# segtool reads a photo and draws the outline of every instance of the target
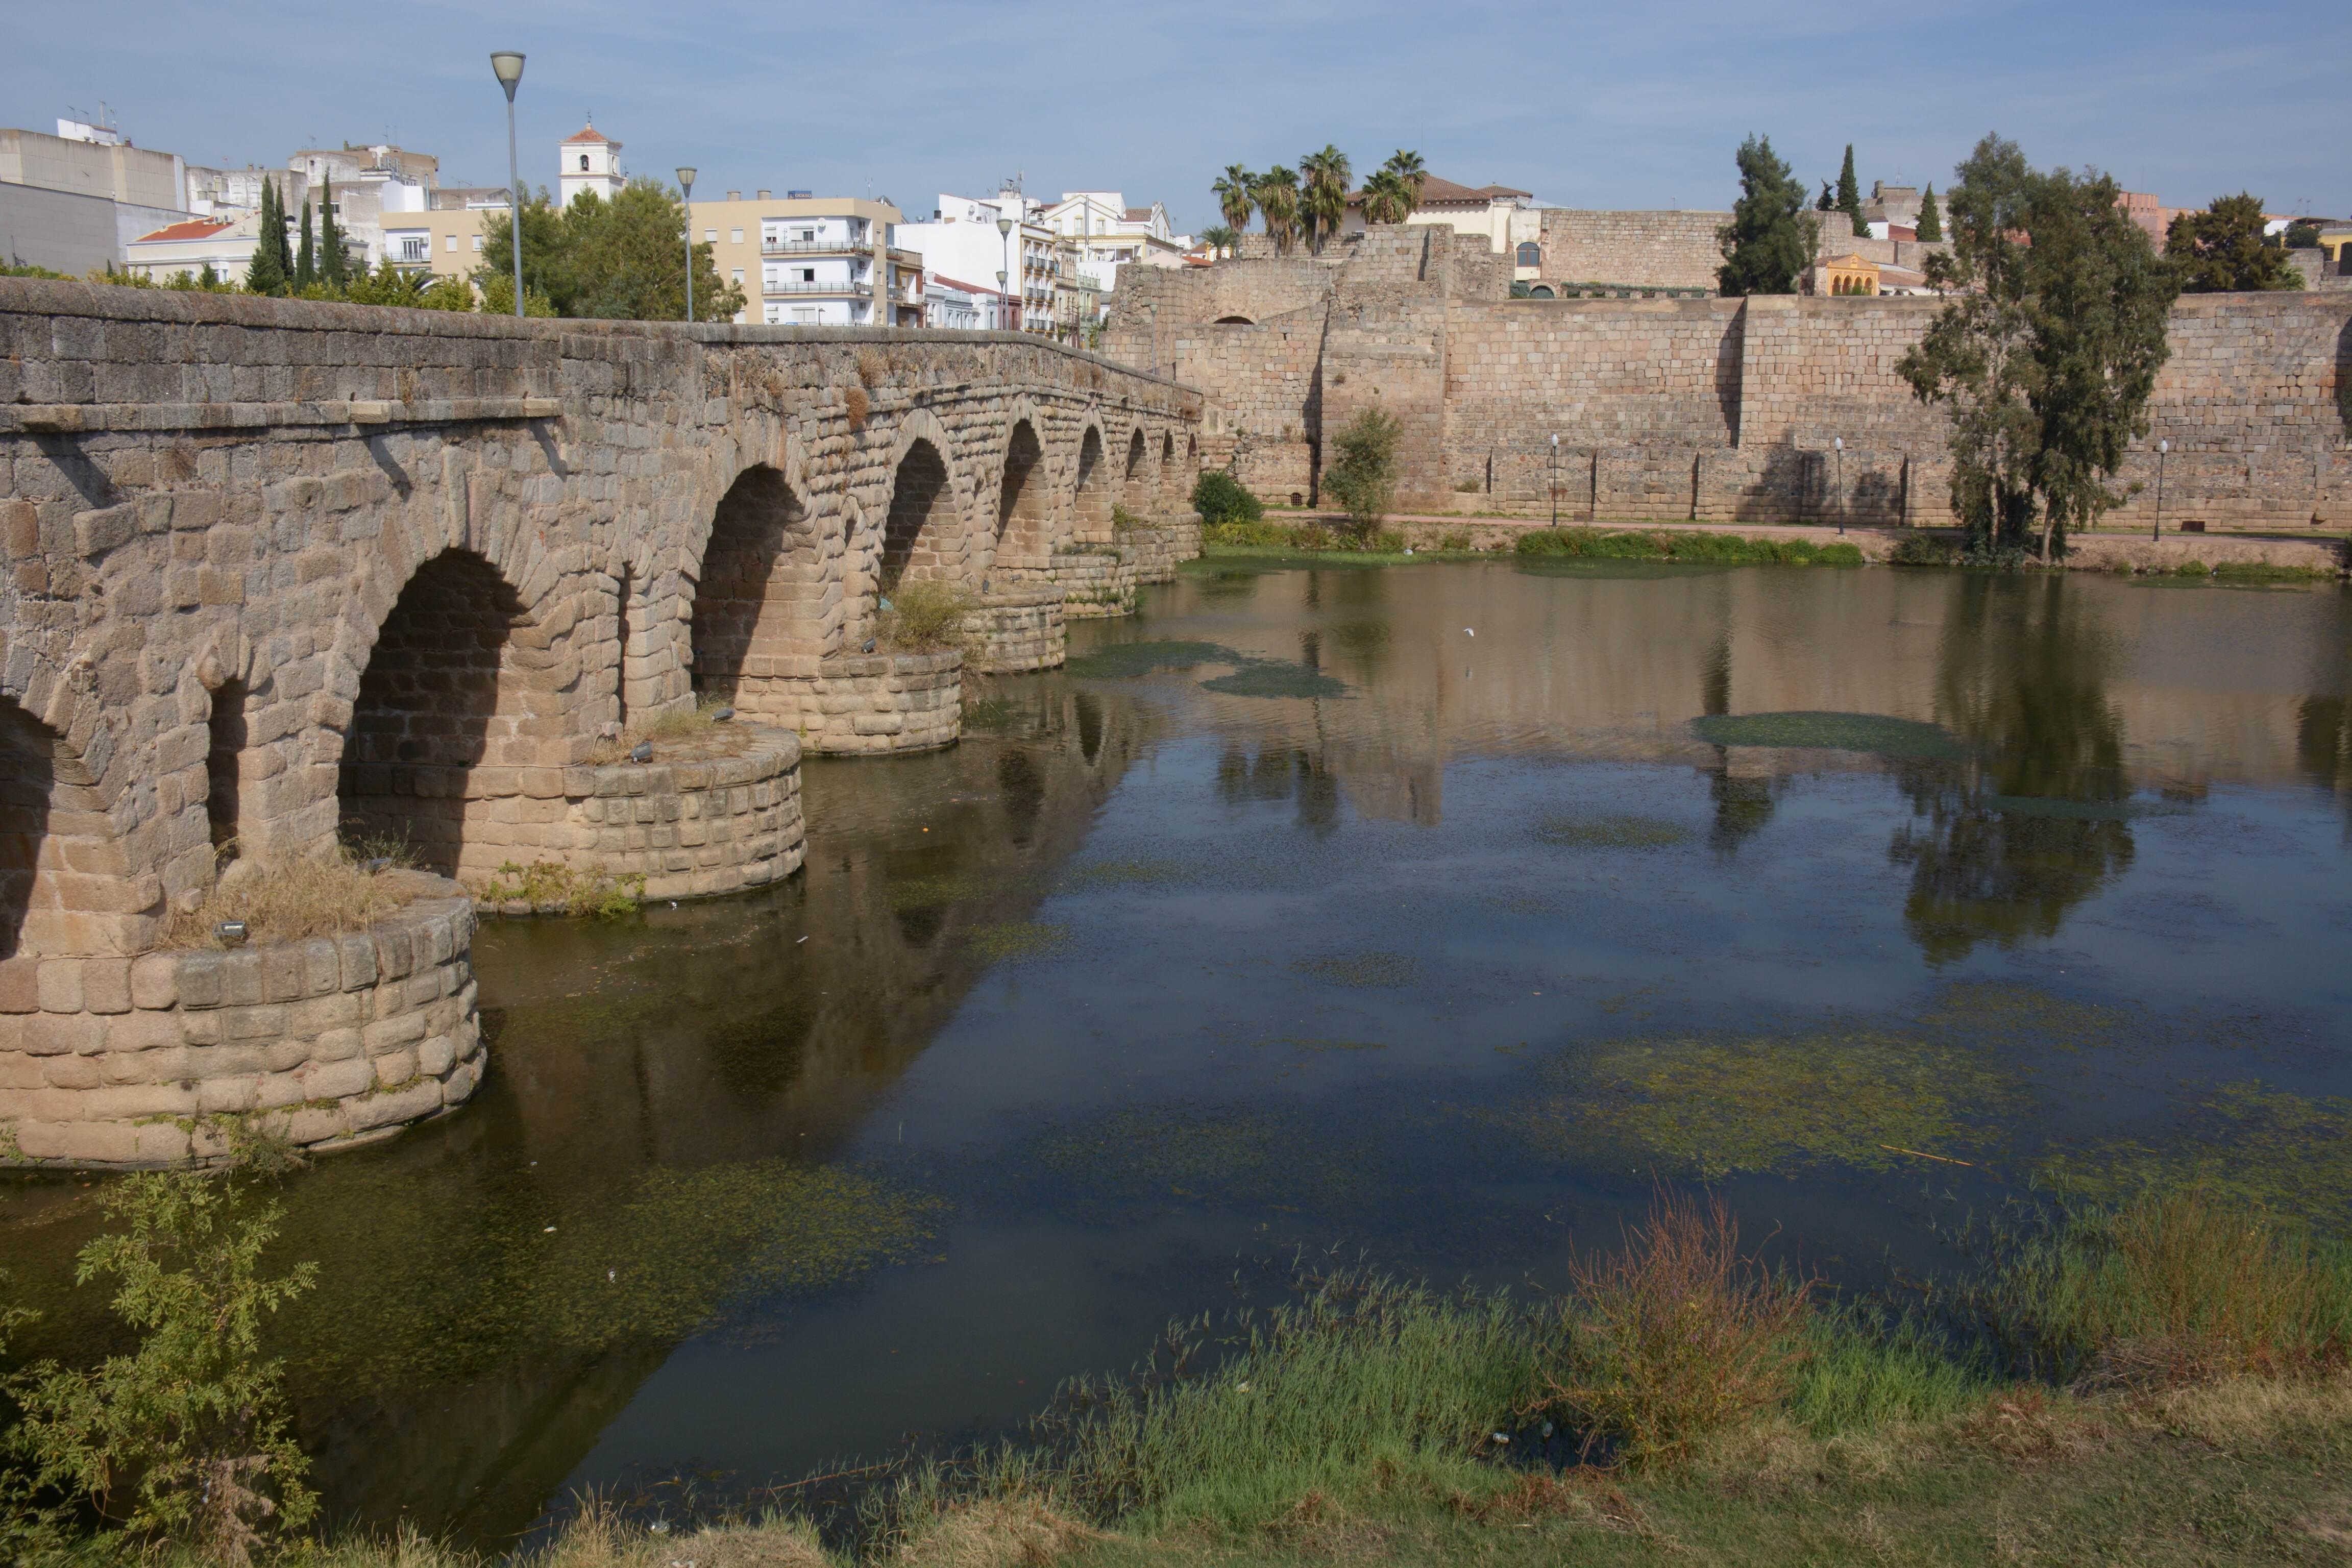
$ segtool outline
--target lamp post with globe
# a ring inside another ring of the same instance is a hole
[[[508,108],[510,177],[509,184],[514,289],[513,310],[517,319],[525,316],[525,309],[520,237],[520,191],[517,149],[514,105],[516,90],[523,72],[526,55],[518,51],[496,51],[489,56],[494,72],[505,93]]]

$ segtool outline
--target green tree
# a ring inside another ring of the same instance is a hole
[[[349,279],[346,242],[336,216],[331,180],[330,175],[324,182],[320,207],[320,244],[318,267],[320,279],[332,288],[341,289]]]
[[[245,284],[249,292],[263,295],[284,294],[290,280],[291,267],[286,253],[283,210],[273,181],[264,180],[257,217],[256,239]]]
[[[1351,171],[1349,158],[1333,144],[1328,143],[1322,151],[1302,156],[1299,169],[1305,184],[1300,205],[1309,245],[1319,250],[1324,243],[1339,233],[1346,215],[1348,189]]]
[[[1838,179],[1836,208],[1848,216],[1853,232],[1857,237],[1867,235],[1867,228],[1863,213],[1855,168],[1853,145],[1849,143],[1845,146],[1841,172]]]
[[[482,313],[510,316],[513,312],[513,289],[511,277],[506,272],[486,275],[477,274],[480,297],[479,309]],[[534,318],[555,318],[561,313],[551,299],[534,285],[526,289],[524,315]]]
[[[1836,210],[1836,201],[1831,182],[1825,179],[1822,183],[1822,190],[1814,205],[1816,211],[1825,213]]]
[[[1238,163],[1228,166],[1213,186],[1225,225],[1237,235],[1247,231],[1255,205],[1255,191],[1258,176]]]
[[[1939,242],[1944,238],[1942,220],[1931,181],[1925,191],[1921,206],[1916,221],[1916,237],[1922,242]]]
[[[100,1206],[121,1226],[91,1240],[79,1253],[76,1280],[116,1279],[113,1309],[140,1337],[137,1349],[83,1372],[39,1363],[7,1381],[23,1417],[9,1439],[43,1487],[82,1499],[135,1536],[183,1540],[214,1559],[241,1564],[266,1529],[302,1527],[316,1510],[316,1498],[303,1483],[308,1463],[289,1433],[280,1362],[262,1356],[262,1320],[315,1283],[316,1266],[306,1263],[276,1279],[261,1276],[260,1257],[277,1233],[278,1206],[248,1207],[247,1185],[236,1175],[182,1171],[128,1174],[107,1189]]]
[[[1735,155],[1741,179],[1741,195],[1735,204],[1731,223],[1717,229],[1718,247],[1727,260],[1718,272],[1720,292],[1727,296],[1792,293],[1801,272],[1811,260],[1818,243],[1818,221],[1804,213],[1804,195],[1789,166],[1773,153],[1768,137],[1749,136]]]
[[[318,280],[310,203],[306,200],[301,209],[299,220],[299,242],[290,282],[292,291],[299,295],[310,289]]]
[[[1346,509],[1359,548],[1371,541],[1381,521],[1392,506],[1397,473],[1397,450],[1402,433],[1402,422],[1374,407],[1362,410],[1331,438],[1339,458],[1322,475],[1320,489]]]
[[[2265,218],[2260,198],[2242,192],[2239,195],[2216,198],[2203,213],[2186,213],[2175,217],[2168,229],[2165,256],[2180,273],[2184,291],[2197,293],[2300,289],[2303,279],[2282,248],[2264,243]]]
[[[1236,251],[1239,235],[1229,226],[1220,225],[1212,226],[1202,231],[1202,239],[1215,254],[1229,256]]]
[[[2318,224],[2309,219],[2295,219],[2289,224],[2281,238],[2283,247],[2289,250],[2315,247],[2319,244],[2320,228]]]
[[[1424,161],[1417,152],[1401,149],[1393,153],[1382,167],[1402,182],[1408,195],[1407,217],[1412,210],[1418,208],[1427,175]],[[1405,221],[1402,216],[1396,221]]]
[[[1383,167],[1366,179],[1362,193],[1367,224],[1401,225],[1407,220],[1413,207],[1412,190],[1394,170]]]
[[[1927,332],[1896,366],[1922,401],[1946,404],[1950,409],[1954,506],[1968,528],[1972,552],[2001,554],[2023,550],[2039,518],[2044,558],[2063,554],[2068,530],[2086,526],[2123,498],[2105,488],[2132,438],[2147,431],[2146,405],[2165,358],[2167,315],[2179,279],[2116,204],[2121,191],[2110,176],[2032,170],[2014,143],[1989,135],[1961,166],[1948,198],[1953,250],[1928,258],[1927,279],[1949,297]]]
[[[565,247],[563,214],[555,207],[546,188],[523,192],[520,203],[522,268],[526,300],[535,293],[552,300],[560,289],[555,276],[562,265]],[[486,312],[491,309],[487,302],[495,281],[502,279],[503,296],[510,311],[513,296],[513,222],[508,211],[488,214],[483,224],[482,260],[471,276],[484,296]]]
[[[1297,241],[1298,227],[1299,200],[1298,177],[1296,172],[1278,163],[1259,177],[1254,195],[1270,241],[1278,255],[1288,255]]]

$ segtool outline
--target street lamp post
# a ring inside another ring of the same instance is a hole
[[[1555,433],[1550,436],[1550,479],[1551,527],[1555,531],[1558,528],[1559,490],[1558,478],[1559,448],[1559,435]]]
[[[2160,538],[2161,509],[2163,495],[2163,479],[2166,457],[2168,453],[2168,438],[2161,438],[2158,445],[2159,469],[2155,514],[2151,533],[2152,542]]]
[[[693,304],[692,285],[694,240],[692,237],[693,222],[690,205],[691,187],[698,173],[695,166],[678,166],[676,171],[682,191],[682,200],[686,212],[686,320],[690,323],[696,320]]]
[[[514,315],[520,319],[525,315],[520,230],[520,194],[514,107],[515,94],[525,66],[525,54],[516,51],[495,51],[490,58],[494,72],[504,91],[509,111],[510,185],[510,224],[514,280]]]
[[[1837,531],[1842,537],[1845,531],[1845,508],[1843,483],[1843,437],[1835,437],[1832,441],[1836,458],[1836,484],[1837,489],[1836,503],[1838,513]]]
[[[1006,282],[1008,272],[1013,269],[1011,256],[1010,236],[1013,227],[1013,220],[1002,215],[1002,206],[997,223],[1001,237],[1005,242],[1007,260],[1007,270],[999,271],[1001,289],[1010,287]]]
[[[999,319],[996,324],[996,330],[1010,330],[1007,324],[1010,315],[1010,301],[1007,293],[1007,271],[1001,268],[996,273],[1000,286],[999,309]]]

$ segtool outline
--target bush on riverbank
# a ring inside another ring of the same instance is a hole
[[[953,584],[931,580],[901,581],[885,600],[876,617],[876,636],[879,646],[898,652],[922,654],[961,649],[965,644],[965,621],[973,607],[971,598]]]
[[[1750,538],[1743,535],[1695,531],[1569,528],[1533,531],[1521,536],[1515,549],[1526,557],[1664,561],[1720,564],[1766,564],[1859,566],[1864,560],[1858,547],[1850,543],[1822,543],[1801,539]]]
[[[1200,473],[1191,494],[1191,503],[1206,528],[1213,529],[1234,523],[1256,523],[1264,517],[1264,503],[1230,473],[1222,469],[1209,469]]]
[[[1203,545],[1216,552],[1272,551],[1293,554],[1345,553],[1365,555],[1392,555],[1405,561],[1403,535],[1391,530],[1360,534],[1332,528],[1318,521],[1294,523],[1258,521],[1232,522],[1203,530]]]

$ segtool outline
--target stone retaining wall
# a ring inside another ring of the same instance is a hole
[[[200,1118],[265,1112],[265,1125],[304,1148],[331,1148],[375,1138],[465,1100],[478,1083],[485,1065],[468,954],[475,917],[471,900],[457,884],[417,872],[409,876],[428,894],[365,932],[237,949],[156,952],[134,958],[18,958],[0,963],[0,1124],[12,1124],[21,1155],[37,1163],[84,1167],[164,1163],[221,1151]]]
[[[1129,529],[1118,535],[1118,542],[1138,584],[1172,581],[1180,563],[1198,557],[1202,552],[1202,521],[1196,512],[1187,512],[1177,515],[1155,517],[1148,526]]]

